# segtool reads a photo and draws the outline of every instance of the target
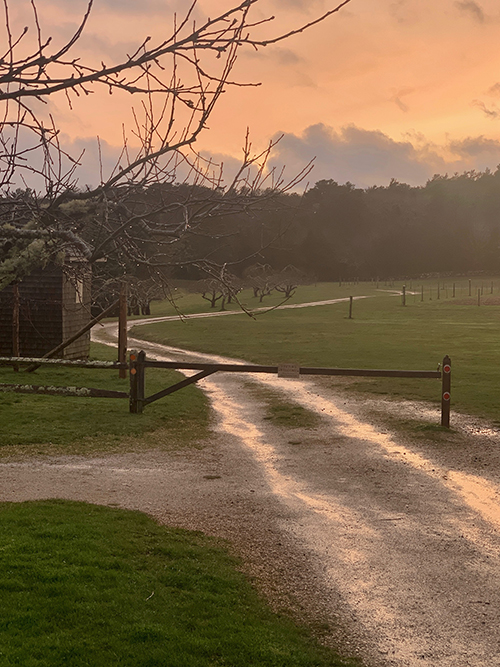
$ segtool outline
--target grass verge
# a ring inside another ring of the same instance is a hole
[[[214,540],[200,534],[160,526],[144,514],[67,501],[44,501],[18,504],[0,503],[0,662],[1,666],[46,667],[107,667],[114,665],[137,667],[212,667],[216,665],[278,667],[337,667],[359,663],[341,659],[319,645],[288,619],[272,613],[263,603],[237,568],[236,563]]]
[[[83,398],[5,393],[0,393],[0,420],[8,427],[0,430],[0,455],[25,453],[30,454],[85,453],[151,447],[176,447],[195,444],[206,436],[209,423],[209,407],[204,394],[194,385],[153,404],[141,415],[130,414],[127,399]],[[81,386],[128,391],[128,380],[119,380],[117,371],[109,370],[43,366],[35,373],[15,372],[9,367],[0,367],[0,383],[31,383],[39,385]],[[148,369],[146,391],[152,394],[183,377],[178,373],[161,369]],[[92,344],[91,353],[93,359],[111,360],[116,357],[116,351],[104,345]]]

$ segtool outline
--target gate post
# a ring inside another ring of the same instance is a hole
[[[451,358],[447,355],[443,358],[442,373],[442,390],[441,413],[441,426],[449,428],[450,424],[450,410],[451,388]]]
[[[133,350],[130,354],[130,412],[136,414],[141,414],[144,408],[145,372],[144,362],[146,356],[144,350],[138,353]]]
[[[118,361],[122,363],[126,363],[127,341],[127,284],[123,281],[120,288],[119,303],[118,343]],[[126,369],[119,369],[119,378],[123,379],[126,378]]]
[[[13,295],[13,305],[12,328],[12,356],[17,357],[21,357],[20,350],[20,299],[19,286],[17,282],[12,283]],[[19,367],[17,364],[13,364],[13,371],[19,371]]]

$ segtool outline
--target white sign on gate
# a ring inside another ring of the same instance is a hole
[[[300,378],[300,365],[293,363],[284,363],[278,365],[278,377],[283,378],[296,378],[294,379]]]

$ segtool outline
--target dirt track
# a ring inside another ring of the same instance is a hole
[[[164,522],[196,529],[228,538],[273,604],[289,606],[314,625],[326,644],[342,643],[346,650],[363,656],[367,665],[482,667],[500,665],[500,537],[499,434],[463,417],[457,432],[444,440],[441,449],[395,438],[384,428],[371,425],[365,415],[379,406],[374,402],[356,402],[336,393],[327,382],[280,380],[271,376],[252,377],[215,375],[199,384],[209,395],[217,415],[217,430],[205,448],[180,455],[155,452],[145,455],[122,455],[90,460],[72,457],[0,465],[0,500],[64,497],[145,510]],[[288,432],[262,419],[264,398],[258,391],[263,386],[321,415],[321,423],[316,429]],[[187,358],[184,352],[147,343],[142,345],[150,355]],[[114,333],[108,327],[98,335],[110,341]],[[384,408],[397,412],[402,406],[389,402]],[[420,406],[405,405],[405,411],[423,412]],[[208,356],[191,353],[188,358],[198,360]]]

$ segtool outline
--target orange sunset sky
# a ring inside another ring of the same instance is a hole
[[[245,82],[262,82],[259,87],[229,89],[212,116],[209,129],[199,138],[198,149],[230,164],[238,157],[248,125],[256,148],[263,147],[270,138],[285,134],[273,157],[274,164],[285,163],[290,172],[297,171],[314,156],[317,161],[310,182],[329,177],[342,183],[350,181],[361,187],[387,184],[392,177],[411,184],[422,184],[434,174],[496,168],[500,161],[500,8],[497,0],[352,0],[347,7],[323,23],[280,44],[257,51],[242,49],[232,78]],[[159,39],[171,30],[173,13],[182,14],[188,4],[180,0],[97,0],[87,31],[75,50],[82,59],[99,57],[110,63],[136,47],[147,34]],[[50,99],[50,110],[59,122],[67,146],[79,149],[86,146],[89,161],[82,167],[81,182],[92,182],[96,134],[102,139],[106,161],[119,151],[122,122],[130,125],[130,101],[98,94],[75,104],[71,111],[63,97]],[[308,21],[336,5],[328,0],[264,0],[255,7],[254,17],[277,16],[271,29],[277,33]],[[74,28],[87,3],[83,0],[39,0],[38,6],[45,34],[61,40]],[[199,0],[198,15],[212,16],[233,4],[227,0]],[[18,0],[12,4],[13,22],[20,25],[26,18],[30,3]]]

